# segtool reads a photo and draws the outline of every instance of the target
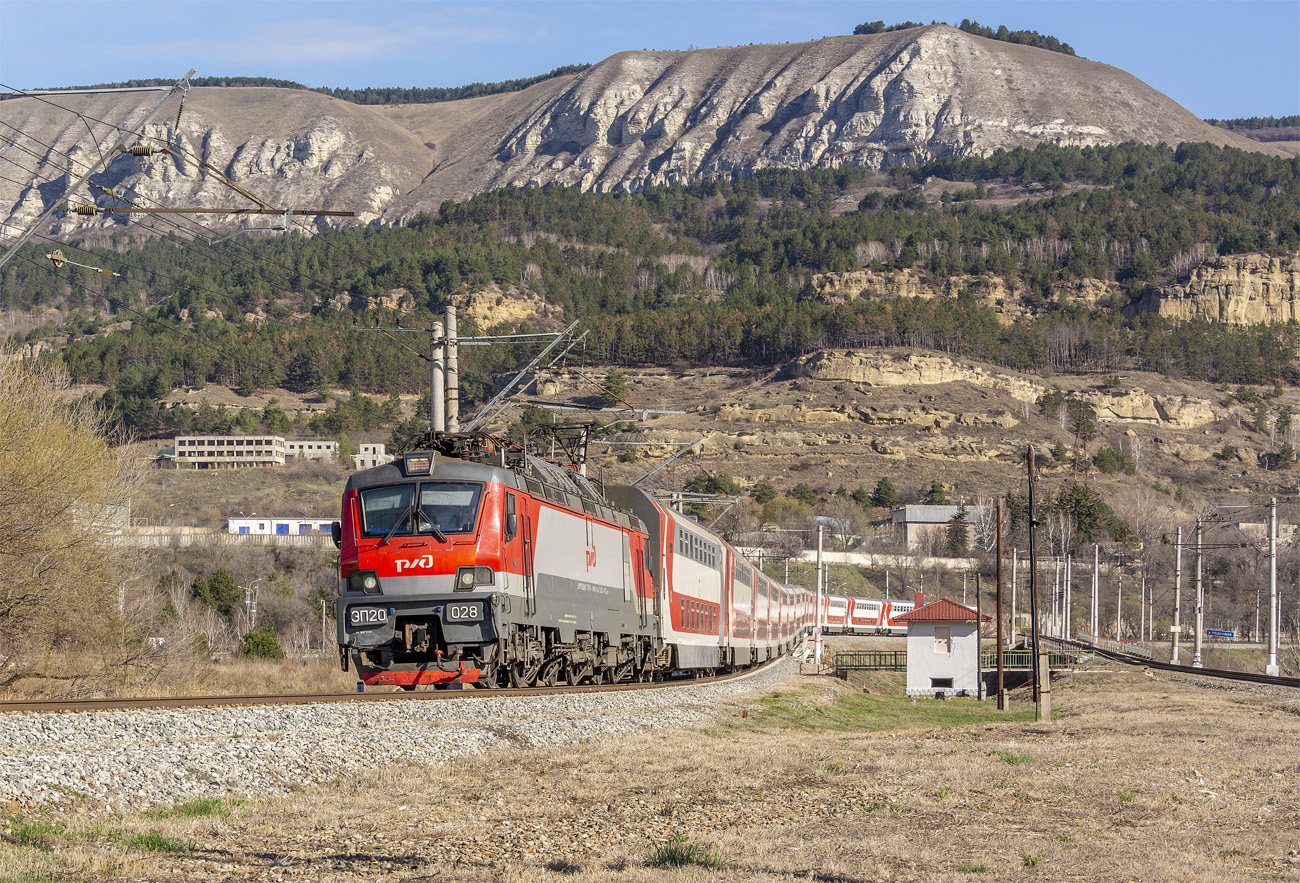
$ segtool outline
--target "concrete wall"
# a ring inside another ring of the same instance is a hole
[[[978,629],[975,623],[925,623],[908,624],[906,694],[931,696],[941,689],[948,697],[965,690],[971,696],[979,696],[979,662],[977,654],[979,647]],[[936,628],[951,630],[950,652],[944,653],[936,651]],[[933,679],[952,679],[952,687],[933,687]]]

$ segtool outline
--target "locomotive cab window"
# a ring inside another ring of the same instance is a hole
[[[421,532],[432,532],[430,524],[444,534],[473,532],[476,523],[483,486],[477,483],[463,482],[425,482],[420,485]]]
[[[416,534],[432,535],[436,531],[445,534],[471,533],[476,525],[483,489],[481,483],[436,481],[368,488],[359,493],[364,535],[368,537],[401,536]]]

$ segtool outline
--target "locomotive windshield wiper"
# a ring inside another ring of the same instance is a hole
[[[419,520],[416,525],[416,532],[420,532],[427,529],[440,542],[445,544],[449,542],[446,536],[421,508],[417,512],[417,516]]]
[[[415,509],[415,504],[413,503],[405,509],[381,541],[379,545],[382,547],[388,544],[397,531],[407,520],[411,518]]]

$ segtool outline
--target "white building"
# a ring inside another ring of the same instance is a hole
[[[284,438],[279,436],[183,436],[175,438],[175,455],[178,468],[221,469],[285,465],[286,446]]]
[[[358,453],[352,456],[354,468],[359,470],[371,468],[391,462],[396,459],[394,455],[387,455],[385,444],[378,443],[374,444],[360,444]]]
[[[250,517],[233,517],[228,519],[226,531],[231,534],[276,535],[303,535],[315,533],[330,534],[333,518],[309,517],[285,517],[254,516]]]
[[[297,457],[302,459],[317,460],[337,457],[339,446],[338,442],[315,439],[298,439],[285,441],[286,456]]]
[[[978,620],[976,610],[945,598],[922,606],[918,606],[911,612],[895,618],[896,622],[907,624],[907,657],[906,694],[910,696],[981,696],[981,673],[979,621],[991,621],[987,615]]]

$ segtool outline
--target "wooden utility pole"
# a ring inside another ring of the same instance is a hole
[[[978,689],[978,698],[982,700],[985,698],[983,684],[982,651],[982,609],[981,586],[981,575],[976,572],[976,626],[977,672],[979,680]]]
[[[1034,463],[1035,456],[1032,444],[1028,450],[1028,485],[1029,505],[1030,591],[1031,622],[1033,645],[1033,670],[1035,709],[1035,721],[1050,721],[1050,686],[1046,681],[1050,674],[1042,671],[1047,657],[1043,654],[1040,642],[1036,535],[1037,526]]]
[[[997,499],[996,528],[997,545],[996,564],[996,616],[997,622],[996,631],[997,653],[997,708],[1001,710],[1005,709],[1004,665],[1003,617],[1003,588],[1002,565],[1003,552],[1002,539],[1002,501]]]

